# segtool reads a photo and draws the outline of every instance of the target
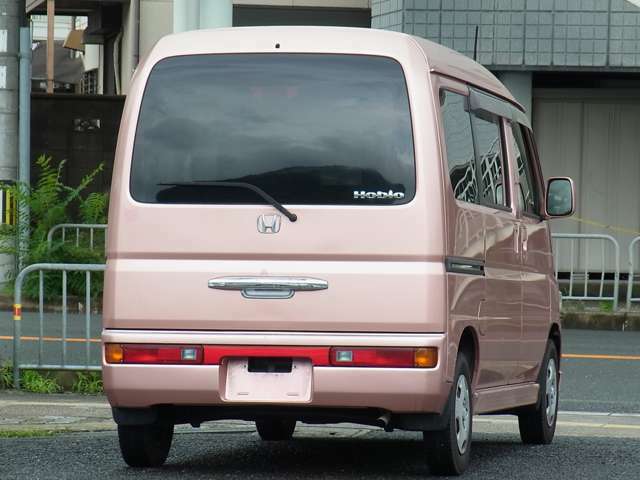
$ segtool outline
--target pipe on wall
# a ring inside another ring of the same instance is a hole
[[[139,62],[140,48],[140,0],[131,0],[130,6],[132,10],[132,14],[133,22],[131,35],[132,49],[132,69],[134,72],[137,67]]]

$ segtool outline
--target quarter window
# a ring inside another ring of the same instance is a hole
[[[480,176],[483,202],[495,206],[507,206],[507,193],[504,171],[504,157],[502,149],[500,118],[496,115],[482,111],[474,111],[472,115],[473,132],[476,146],[476,154]]]
[[[470,117],[467,106],[467,97],[450,91],[443,90],[440,95],[442,116],[449,174],[455,198],[462,201],[473,203],[479,203],[479,198],[477,184],[472,130]]]
[[[535,176],[534,178],[531,162],[531,157],[528,152],[526,146],[523,128],[520,124],[514,124],[512,127],[514,142],[514,149],[518,171],[519,186],[518,191],[519,205],[521,210],[526,213],[533,215],[539,215],[539,199],[536,187]]]

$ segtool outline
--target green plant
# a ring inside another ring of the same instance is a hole
[[[613,312],[613,301],[602,301],[599,303],[599,307],[600,311],[608,313]]]
[[[0,388],[6,389],[8,388],[12,388],[13,384],[13,371],[11,363],[6,363],[0,367]]]
[[[82,394],[97,394],[102,393],[103,389],[103,384],[102,379],[100,374],[96,372],[92,372],[86,373],[78,372],[76,381],[73,384],[72,389],[74,392]]]
[[[106,223],[108,197],[106,193],[91,193],[85,196],[84,192],[94,181],[96,177],[104,169],[102,164],[81,179],[80,183],[74,187],[66,186],[62,180],[65,160],[53,165],[51,157],[40,156],[35,163],[39,170],[37,183],[30,187],[20,183],[1,186],[14,201],[17,208],[17,220],[14,225],[0,225],[0,254],[12,255],[20,259],[20,263],[23,267],[35,263],[104,263],[104,236],[96,235],[94,239],[94,248],[90,248],[87,240],[88,232],[81,233],[78,244],[69,241],[65,242],[60,238],[48,246],[47,235],[52,226],[62,223]],[[50,271],[44,273],[45,298],[49,300],[58,299],[61,294],[62,272]],[[81,272],[68,272],[67,294],[84,297],[85,293],[85,274]],[[38,298],[39,283],[37,275],[28,275],[23,286],[23,295],[27,298]],[[93,274],[90,294],[94,299],[102,293],[102,275]],[[21,217],[22,212],[28,210],[30,215],[28,224]],[[12,280],[17,274],[17,269],[10,273],[8,280]],[[13,289],[13,282],[8,281],[9,294]],[[27,242],[20,244],[19,238],[28,238]]]
[[[45,393],[49,394],[54,393],[58,393],[62,391],[62,387],[57,383],[55,379],[49,377],[32,370],[27,370],[22,372],[21,379],[21,385],[23,390],[35,393]]]

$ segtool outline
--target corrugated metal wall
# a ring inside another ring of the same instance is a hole
[[[577,218],[554,221],[552,227],[554,232],[596,233],[612,234],[621,244],[621,271],[627,271],[627,247],[634,234],[598,227],[586,222],[595,222],[640,232],[640,92],[630,90],[548,89],[534,90],[533,115],[533,125],[542,162],[544,176],[569,175],[575,180],[577,188]],[[589,264],[595,267],[599,265],[599,258],[601,251],[589,251]],[[566,270],[568,266],[567,258],[560,258],[560,268]],[[611,257],[607,255],[607,268],[610,272],[613,267]]]

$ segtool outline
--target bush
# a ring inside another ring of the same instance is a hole
[[[90,248],[86,241],[86,234],[79,246],[59,239],[53,242],[49,250],[47,242],[47,234],[52,227],[61,223],[106,223],[108,197],[107,193],[91,193],[86,196],[82,194],[103,169],[103,163],[82,179],[79,185],[72,187],[63,184],[61,178],[66,161],[62,161],[57,165],[53,165],[51,157],[42,156],[37,159],[36,164],[40,171],[37,184],[32,187],[19,183],[1,186],[15,199],[18,210],[16,225],[0,225],[0,254],[8,254],[19,258],[23,267],[31,264],[44,262],[59,263],[104,263],[104,239],[101,234],[95,240],[94,249]],[[62,272],[44,272],[45,282],[45,299],[52,300],[61,298]],[[83,272],[68,272],[68,295],[85,296],[85,277]],[[25,298],[38,298],[38,276],[34,274],[27,277],[23,286],[23,294]],[[92,274],[91,297],[96,298],[102,293],[102,275]],[[18,273],[17,268],[9,274],[7,289],[8,293],[13,293],[13,280]],[[20,214],[24,208],[28,208],[30,215],[29,226],[20,220]],[[28,241],[21,249],[18,243],[21,234],[28,237]]]

